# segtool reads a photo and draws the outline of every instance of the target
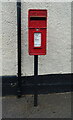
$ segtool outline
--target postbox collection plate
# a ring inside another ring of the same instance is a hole
[[[41,33],[37,32],[37,34],[35,31],[34,36],[34,47],[41,47]]]

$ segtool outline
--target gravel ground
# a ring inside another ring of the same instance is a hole
[[[33,95],[31,95],[21,96],[23,97],[19,99],[18,100],[16,96],[7,96],[2,98],[2,118],[71,118],[71,93],[69,92],[67,93],[55,93],[42,95],[38,95],[38,106],[36,107],[34,107],[33,103],[35,102],[33,101],[34,99]]]

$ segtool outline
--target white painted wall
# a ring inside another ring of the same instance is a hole
[[[17,53],[16,55],[17,47],[17,26],[16,28],[17,24],[16,22],[17,18],[16,9],[16,4],[14,3],[3,2],[2,5],[2,75],[16,75],[17,73]]]
[[[2,75],[2,13],[1,15],[2,11],[2,5],[0,1],[0,75]],[[2,97],[1,99],[2,93],[2,83],[1,78],[3,77],[0,77],[0,119],[2,119]]]
[[[39,74],[43,75],[44,74],[66,73],[71,73],[71,3],[69,2],[38,2],[40,3],[32,2],[22,2],[22,75],[26,76],[33,75],[34,73],[33,69],[34,63],[34,56],[29,56],[28,51],[28,9],[47,9],[48,13],[48,22],[47,27],[48,25],[47,34],[47,55],[43,56],[39,56]],[[3,58],[2,63],[2,75],[16,75],[17,73],[17,24],[16,19],[17,21],[16,15],[17,17],[16,10],[16,3],[9,3],[5,2],[7,3],[2,3],[2,60]]]
[[[0,1],[0,76],[2,73],[2,5]]]

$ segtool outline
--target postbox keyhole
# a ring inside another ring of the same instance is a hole
[[[36,31],[39,31],[38,27],[37,29],[36,27]]]

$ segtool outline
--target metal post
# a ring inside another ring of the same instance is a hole
[[[34,55],[34,73],[35,79],[38,74],[38,55]],[[37,96],[38,98],[37,90],[36,86],[37,88],[36,83],[36,78],[35,81],[35,88],[34,101],[34,106],[37,106]]]
[[[18,42],[17,40],[18,44],[18,97],[21,97],[21,2],[17,2],[17,36]]]

